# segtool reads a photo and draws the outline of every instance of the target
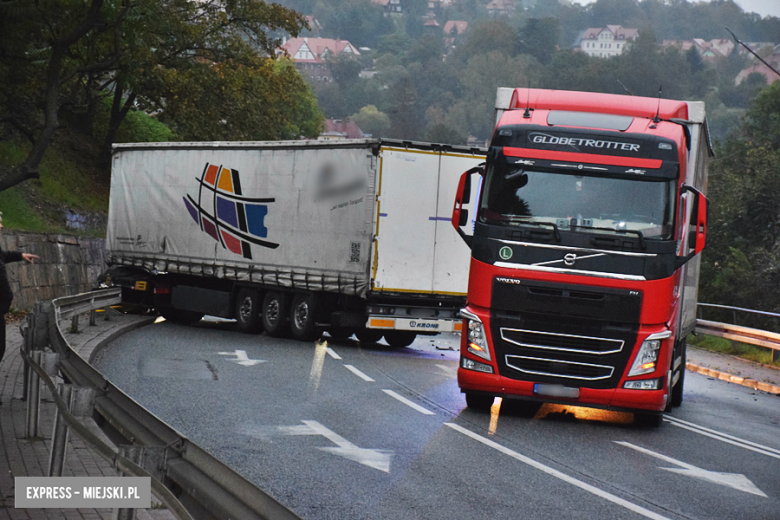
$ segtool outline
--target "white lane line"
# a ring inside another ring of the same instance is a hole
[[[733,436],[680,420],[665,416],[665,420],[673,425],[690,431],[705,436],[736,446],[780,460],[780,454],[777,450],[748,441],[743,440]]]
[[[344,367],[346,368],[365,381],[369,382],[373,382],[376,381],[355,367],[354,366],[345,364]]]
[[[386,389],[381,390],[388,395],[394,398],[404,404],[425,415],[435,415],[435,413],[417,404],[395,392],[392,390]]]
[[[330,355],[333,359],[340,360],[342,359],[340,355],[337,354],[334,350],[329,347],[327,347],[326,351],[328,355]]]
[[[661,515],[602,490],[552,468],[503,446],[489,439],[472,432],[458,425],[451,423],[445,423],[445,425],[467,436],[519,461],[531,466],[545,473],[611,502],[643,516],[655,520],[670,520],[669,518]]]

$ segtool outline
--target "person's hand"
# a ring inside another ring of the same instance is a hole
[[[40,257],[36,255],[28,253],[22,253],[22,257],[24,261],[31,264],[35,262],[33,261],[40,258]]]

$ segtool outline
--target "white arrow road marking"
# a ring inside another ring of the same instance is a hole
[[[374,382],[374,379],[373,379],[352,365],[345,364],[344,367],[346,368],[365,381],[370,382]]]
[[[627,509],[645,517],[655,520],[670,520],[669,518],[661,515],[607,492],[593,486],[512,450],[489,439],[473,432],[456,424],[450,423],[445,423],[446,426],[502,453],[552,476]]]
[[[392,390],[387,389],[383,389],[382,391],[393,398],[425,415],[435,415],[435,413],[430,411],[406,398],[397,393]]]
[[[632,444],[627,442],[617,441],[612,441],[618,444],[635,450],[655,458],[680,466],[685,469],[675,468],[658,468],[668,471],[689,476],[732,488],[766,498],[767,496],[751,482],[748,478],[741,474],[708,471],[672,458]]]
[[[302,421],[304,425],[290,426],[284,427],[280,426],[279,429],[284,435],[319,435],[323,436],[339,447],[323,447],[317,448],[323,451],[337,455],[384,472],[389,474],[392,451],[390,450],[369,449],[361,448],[355,445],[316,421]]]
[[[237,359],[230,360],[244,366],[251,366],[266,362],[265,360],[253,359],[249,359],[245,350],[237,350],[234,352],[218,352],[219,355],[231,356],[235,356]]]
[[[736,446],[744,448],[773,458],[780,459],[780,451],[766,446],[749,441],[721,432],[714,430],[667,415],[663,418],[668,422],[675,426]]]
[[[445,365],[439,364],[435,365],[437,367],[444,372],[447,376],[452,377],[456,377],[457,375],[457,369]]]

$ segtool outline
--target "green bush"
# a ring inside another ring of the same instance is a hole
[[[131,109],[122,122],[116,139],[116,143],[166,142],[179,140],[178,136],[164,123],[142,111]],[[103,141],[108,129],[112,101],[110,96],[102,99],[96,115],[93,130],[93,134],[98,141]]]

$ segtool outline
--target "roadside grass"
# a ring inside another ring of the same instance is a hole
[[[45,233],[59,233],[104,236],[104,230],[82,231],[65,227],[64,212],[105,214],[108,210],[109,181],[107,176],[94,166],[94,148],[79,135],[65,134],[58,137],[54,144],[50,146],[39,168],[40,178],[26,181],[0,193],[0,209],[3,215],[3,226],[10,230]],[[20,164],[28,154],[31,144],[20,140],[0,141],[0,164],[10,167]]]
[[[709,351],[738,356],[744,359],[780,368],[780,361],[772,362],[772,349],[762,347],[733,341],[719,337],[700,334],[695,336],[692,334],[687,337],[687,343]]]

